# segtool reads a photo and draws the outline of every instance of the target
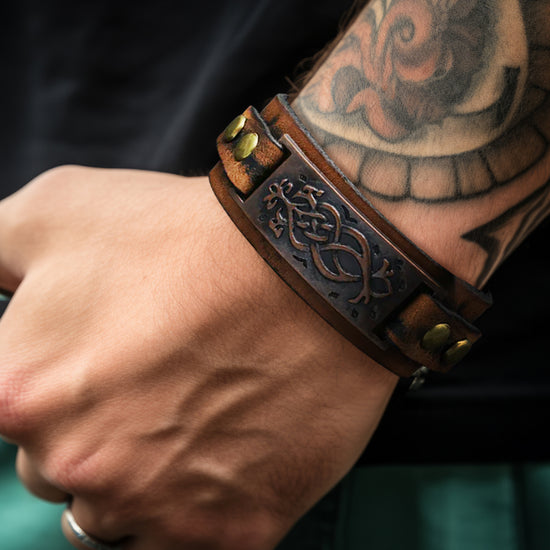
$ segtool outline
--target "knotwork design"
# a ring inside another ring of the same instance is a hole
[[[294,185],[287,177],[278,182],[271,183],[268,194],[263,199],[268,211],[275,211],[269,222],[269,227],[278,240],[288,229],[288,238],[293,248],[301,252],[309,252],[316,268],[324,277],[331,281],[347,283],[361,282],[360,292],[348,301],[354,304],[363,303],[368,304],[371,297],[380,298],[391,295],[393,291],[390,279],[393,274],[388,260],[384,258],[381,266],[376,272],[372,272],[372,263],[371,250],[365,236],[360,231],[344,222],[338,208],[329,202],[320,200],[326,192],[302,181],[301,189],[294,189]],[[373,287],[373,280],[377,280],[376,289]]]

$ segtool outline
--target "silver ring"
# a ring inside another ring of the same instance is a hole
[[[104,544],[87,534],[76,521],[70,508],[66,508],[63,513],[64,518],[75,537],[84,545],[92,550],[119,550],[118,546]]]

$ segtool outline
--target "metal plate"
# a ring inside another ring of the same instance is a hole
[[[280,140],[292,154],[245,200],[235,197],[249,219],[286,261],[328,302],[363,334],[384,349],[385,345],[376,335],[374,330],[413,293],[424,283],[437,288],[434,281],[409,259],[370,223],[307,158],[290,137],[286,135]]]

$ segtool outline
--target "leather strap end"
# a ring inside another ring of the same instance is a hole
[[[446,307],[431,296],[424,294],[420,294],[398,313],[394,319],[388,322],[385,330],[387,338],[403,353],[417,363],[435,371],[446,372],[469,352],[472,346],[481,336],[480,331],[461,316]]]
[[[401,376],[412,376],[421,366],[444,372],[466,355],[481,335],[472,324],[491,304],[490,297],[457,278],[422,252],[367,202],[315,142],[282,96],[276,96],[261,113],[250,106],[217,140],[220,161],[210,173],[211,185],[221,204],[245,236],[269,264],[293,290],[341,334],[376,361]]]
[[[283,149],[273,137],[267,125],[254,107],[249,107],[243,114],[245,122],[238,134],[234,137],[228,132],[222,133],[217,140],[217,150],[229,179],[242,195],[249,195],[255,187],[268,176],[273,167],[280,163],[284,155]],[[247,140],[254,140],[255,135],[258,140],[256,146],[252,148],[253,141],[248,146],[251,151],[247,150]],[[239,158],[243,155],[247,155],[243,158]]]

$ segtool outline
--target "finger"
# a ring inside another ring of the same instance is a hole
[[[29,457],[25,450],[20,448],[17,453],[16,464],[17,475],[27,490],[39,498],[52,502],[64,502],[68,500],[69,496],[65,491],[55,486],[44,478],[39,471],[37,467]]]
[[[109,543],[91,534],[82,528],[80,524],[75,518],[71,508],[67,508],[62,515],[61,522],[62,530],[65,536],[71,545],[80,550],[118,550],[122,547],[116,543]]]
[[[13,208],[11,208],[12,201],[5,199],[0,202],[0,293],[4,296],[9,298],[17,288],[23,278],[24,274],[21,268],[20,254],[17,253],[18,244],[18,240],[13,229],[15,223],[12,221],[14,217]]]
[[[83,550],[109,550],[127,548],[130,537],[124,536],[122,531],[118,528],[109,513],[106,511],[101,512],[90,506],[80,498],[76,498],[67,509],[63,512],[61,523],[63,532],[68,541],[76,548]]]
[[[10,441],[28,449],[30,444],[39,447],[43,441],[51,440],[50,432],[67,418],[69,407],[66,402],[70,392],[60,390],[68,385],[70,378],[57,370],[61,357],[68,362],[71,354],[76,355],[74,340],[70,346],[71,330],[58,330],[64,318],[68,318],[66,326],[73,328],[77,326],[71,315],[71,306],[66,305],[63,290],[57,292],[53,290],[51,281],[44,282],[43,270],[38,269],[26,277],[18,288],[0,321],[0,435]],[[62,281],[59,285],[64,288]]]

